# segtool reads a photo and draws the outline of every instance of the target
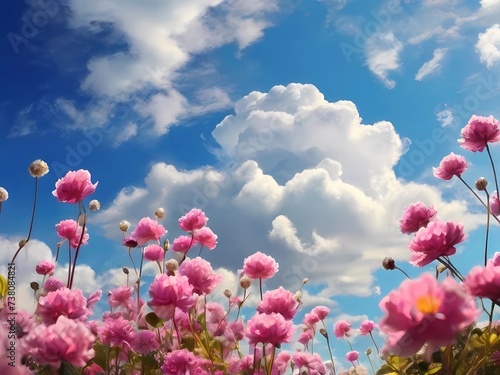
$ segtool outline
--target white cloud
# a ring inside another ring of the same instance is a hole
[[[365,52],[368,68],[389,88],[394,88],[397,83],[393,80],[388,78],[388,74],[390,71],[397,70],[400,66],[399,55],[403,48],[403,44],[397,39],[393,33],[387,33],[383,34],[379,33],[374,35],[367,40],[365,47]]]
[[[435,205],[441,218],[464,222],[470,231],[483,220],[467,213],[467,203],[459,201],[444,202],[439,190],[428,185],[404,182],[397,179],[393,170],[403,151],[403,143],[391,124],[383,121],[370,125],[363,124],[354,103],[346,101],[328,102],[313,85],[292,84],[273,87],[268,93],[252,92],[235,104],[235,114],[225,118],[212,133],[221,146],[219,157],[233,166],[218,170],[208,167],[185,171],[163,163],[152,165],[143,186],[124,188],[108,208],[100,211],[96,220],[110,236],[118,238],[117,224],[122,218],[136,223],[142,216],[151,215],[159,204],[167,210],[164,222],[171,240],[181,234],[176,219],[193,207],[203,208],[210,219],[208,224],[219,236],[219,245],[214,251],[202,253],[215,267],[233,270],[241,268],[245,257],[259,250],[272,255],[280,263],[280,273],[265,283],[270,287],[281,285],[296,290],[304,278],[323,289],[317,296],[326,300],[337,294],[373,295],[373,271],[380,268],[381,258],[391,256],[399,261],[409,258],[409,252],[403,252],[409,239],[398,232],[397,223],[405,206],[416,201]]]
[[[137,124],[133,123],[128,123],[122,128],[118,130],[113,143],[113,146],[116,147],[125,142],[131,139],[137,135],[138,133],[138,128]]]
[[[21,137],[29,135],[33,133],[36,129],[36,122],[32,118],[32,114],[34,103],[33,103],[21,110],[17,115],[16,121],[14,125],[12,126],[8,135],[9,138]]]
[[[476,51],[479,53],[481,62],[486,64],[487,68],[491,68],[500,61],[500,24],[495,24],[489,28],[483,33],[479,34],[478,41],[476,45]]]
[[[415,77],[415,80],[420,81],[424,78],[429,75],[437,72],[441,69],[442,65],[441,66],[441,61],[445,56],[447,49],[445,48],[439,48],[434,50],[432,59],[423,64],[418,71]]]
[[[446,108],[441,111],[439,111],[436,115],[437,120],[441,123],[441,126],[446,127],[451,125],[454,124],[455,120],[453,116],[453,112],[450,108]]]
[[[481,0],[480,3],[482,8],[486,8],[487,9],[492,7],[499,6],[500,4],[500,0]]]

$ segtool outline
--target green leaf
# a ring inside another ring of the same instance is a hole
[[[442,365],[440,364],[435,367],[432,367],[434,368],[428,370],[424,375],[429,375],[436,374],[440,372],[442,368]]]
[[[0,297],[4,298],[7,294],[8,292],[8,283],[6,278],[2,275],[0,275]]]
[[[145,319],[148,324],[156,328],[163,326],[164,322],[164,321],[157,316],[154,312],[151,312],[146,315]]]
[[[65,361],[62,361],[61,366],[58,371],[58,375],[76,375],[80,374],[80,370],[71,364]]]
[[[376,375],[401,375],[397,372],[393,370],[395,369],[386,364],[385,364],[377,371]]]

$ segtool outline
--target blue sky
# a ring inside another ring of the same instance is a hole
[[[79,285],[88,291],[97,287],[108,289],[121,280],[120,267],[128,264],[117,226],[124,218],[135,224],[142,216],[152,216],[156,207],[164,207],[168,216],[163,220],[170,240],[181,234],[175,220],[193,204],[206,210],[210,226],[219,236],[219,247],[205,257],[215,266],[227,269],[229,287],[244,258],[259,249],[276,257],[282,274],[268,285],[298,288],[297,280],[311,279],[304,313],[316,303],[329,304],[337,318],[347,314],[359,320],[363,313],[376,320],[379,316],[378,300],[401,280],[400,276],[379,271],[379,263],[386,254],[403,264],[410,254],[405,245],[409,239],[398,232],[397,222],[405,206],[418,200],[437,206],[439,218],[463,221],[470,232],[485,222],[476,203],[455,183],[442,183],[432,177],[432,167],[451,151],[465,155],[474,166],[463,176],[473,183],[478,176],[491,177],[485,155],[472,155],[460,149],[455,140],[472,114],[500,117],[500,33],[498,0],[454,1],[259,0],[145,1],[76,0],[10,1],[1,16],[3,41],[0,45],[0,122],[2,129],[0,156],[4,161],[0,183],[10,194],[0,217],[0,242],[3,265],[28,229],[33,183],[26,169],[32,160],[45,159],[52,171],[40,181],[40,198],[30,258],[24,257],[26,270],[53,250],[58,239],[53,226],[62,219],[76,217],[76,208],[58,204],[51,195],[55,181],[68,170],[87,168],[99,185],[93,198],[101,200],[102,211],[90,214],[90,243],[82,254]],[[469,247],[481,247],[482,229],[473,232],[458,261],[464,268],[481,262],[469,252]],[[413,276],[422,271],[405,267]]]

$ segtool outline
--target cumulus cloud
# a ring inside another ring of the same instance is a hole
[[[163,223],[169,231],[170,240],[182,233],[177,224],[177,218],[193,207],[199,207],[207,213],[210,228],[220,236],[217,249],[202,254],[217,268],[232,270],[241,269],[244,258],[259,250],[272,255],[280,265],[280,271],[276,277],[267,281],[268,288],[283,285],[295,291],[299,288],[304,278],[321,291],[317,296],[325,301],[338,294],[372,295],[374,286],[373,271],[380,268],[380,261],[387,255],[403,261],[410,256],[404,250],[409,239],[398,232],[397,223],[405,206],[416,201],[435,205],[441,219],[452,219],[464,222],[468,230],[475,228],[482,219],[467,213],[467,203],[459,201],[444,202],[438,189],[428,185],[398,180],[393,169],[402,154],[404,145],[391,123],[384,121],[364,125],[355,104],[349,101],[327,102],[317,88],[311,85],[292,84],[273,87],[268,93],[252,92],[235,103],[235,114],[227,116],[213,131],[213,136],[220,146],[218,154],[225,167],[218,170],[208,166],[192,170],[180,170],[171,164],[159,163],[152,166],[142,186],[124,188],[109,207],[100,211],[96,220],[111,237],[117,234],[116,223],[125,218],[135,223],[143,216],[149,215],[160,205],[167,210]]]
[[[446,127],[451,125],[455,123],[455,119],[454,118],[452,109],[451,109],[447,107],[446,108],[438,112],[436,115],[437,120],[441,123],[441,126]]]
[[[432,59],[428,61],[423,64],[418,71],[415,77],[415,80],[420,81],[427,76],[435,73],[439,71],[442,67],[441,62],[445,56],[447,49],[445,48],[439,48],[434,50]]]
[[[388,77],[389,72],[398,69],[400,65],[399,59],[399,55],[403,48],[403,44],[399,41],[393,33],[380,33],[372,36],[367,40],[365,47],[365,52],[368,68],[389,88],[395,88],[396,82]]]
[[[488,68],[491,68],[500,61],[500,24],[495,24],[489,28],[483,33],[479,34],[478,41],[476,45],[476,50],[480,56],[480,62],[485,63]]]

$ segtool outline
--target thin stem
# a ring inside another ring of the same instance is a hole
[[[365,354],[366,354],[370,364],[373,374],[375,375],[375,370],[372,362],[370,357],[366,351]]]
[[[491,214],[500,225],[500,220],[497,216],[492,213],[489,207],[479,196],[467,183],[461,176],[457,176],[462,182],[473,194],[480,202]]]
[[[263,299],[262,283],[262,278],[259,278],[259,282],[260,298],[262,302]]]
[[[495,301],[492,301],[491,308],[489,316],[489,324],[490,330],[492,325],[493,316],[495,305]]]
[[[396,268],[394,269],[397,269],[401,272],[410,280],[411,280],[410,276],[403,270],[397,266],[393,266]]]
[[[84,206],[83,205],[80,200],[80,208],[83,209],[83,222],[82,229],[79,242],[77,247],[76,250],[72,268],[71,273],[70,283],[68,287],[70,289],[71,289],[73,284],[74,278],[74,274],[76,266],[76,264],[79,253],[83,240],[85,232],[87,218]]]
[[[457,269],[453,266],[451,262],[447,262],[447,261],[440,257],[436,259],[450,270],[452,274],[462,281],[463,281],[464,278],[463,277]]]
[[[491,164],[494,177],[495,185],[497,193],[498,194],[500,194],[499,188],[498,187],[498,183],[495,166],[494,163],[490,150],[488,143],[486,143],[486,147],[487,151]]]
[[[68,242],[68,272],[67,285],[68,289],[70,284],[71,270],[72,261],[71,250],[71,246],[69,240]]]
[[[175,318],[175,311],[174,314],[172,318],[173,324],[176,332],[177,340],[179,347],[181,346],[181,342],[180,335]]]
[[[138,274],[136,266],[134,261],[131,255],[131,249],[133,249],[129,247],[128,250],[129,256],[131,260],[132,264],[134,268],[135,274],[136,272],[136,277],[140,278],[139,277],[139,274]]]
[[[490,223],[490,219],[489,210],[487,210],[487,217],[486,232],[485,236],[486,236],[485,240],[484,259],[484,263],[485,267],[487,265],[488,253],[488,245],[489,235]],[[485,190],[487,201],[488,207],[489,205],[489,195],[487,191],[488,190]]]
[[[325,332],[323,335],[325,338],[327,342],[327,346],[329,351],[330,361],[331,359],[333,375],[335,375],[336,374],[334,362],[331,347],[329,337],[324,323],[323,321],[323,325],[325,328]]]
[[[142,274],[143,264],[144,258],[143,249],[142,247],[141,254],[141,259],[139,271],[139,277],[137,281],[137,310],[139,313],[140,309],[140,285],[142,278]]]
[[[378,354],[380,353],[379,347],[377,345],[375,341],[371,331],[369,333],[373,343],[374,343],[375,346]]]

